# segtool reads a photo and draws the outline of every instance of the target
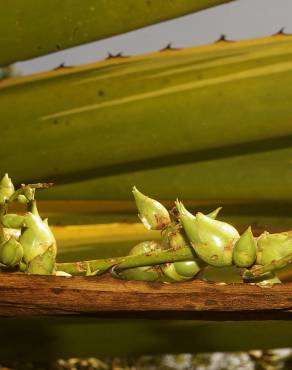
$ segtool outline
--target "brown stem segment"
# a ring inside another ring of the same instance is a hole
[[[107,271],[116,265],[116,271],[129,268],[154,265],[170,262],[190,260],[196,260],[194,253],[190,247],[184,247],[176,250],[170,249],[163,251],[149,253],[138,255],[133,255],[103,259],[80,262],[60,263],[57,264],[57,270],[66,272],[72,275],[85,275],[89,272],[99,275]]]

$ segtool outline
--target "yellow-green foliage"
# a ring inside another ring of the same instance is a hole
[[[100,39],[125,32],[148,25],[228,2],[233,0],[79,0],[24,0],[1,0],[0,19],[0,65],[6,65],[13,62],[42,55],[84,43]]]
[[[288,36],[278,36],[265,39],[232,43],[223,42],[208,46],[176,51],[170,50],[149,55],[109,60],[96,64],[4,81],[0,84],[0,117],[2,125],[2,135],[5,139],[0,148],[0,167],[8,170],[16,181],[30,181],[47,178],[58,182],[85,179],[98,176],[113,175],[121,172],[201,161],[200,166],[212,167],[212,160],[244,153],[238,160],[245,162],[246,156],[261,150],[264,156],[267,149],[289,147],[289,137],[292,133],[291,119],[292,81],[292,38]],[[233,156],[234,165],[228,171],[229,162],[222,158],[225,185],[234,178],[240,183],[241,178],[236,173],[236,160]],[[206,181],[204,186],[211,186],[212,182]]]

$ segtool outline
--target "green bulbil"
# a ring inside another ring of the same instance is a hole
[[[159,243],[155,241],[144,241],[134,246],[131,250],[129,254],[132,255],[137,255],[152,252],[156,251],[161,250],[161,247]]]
[[[188,246],[189,243],[184,231],[181,225],[172,223],[170,225],[165,228],[162,232],[162,245],[168,248],[170,247],[174,249],[182,248],[183,247]]]
[[[146,281],[160,281],[160,279],[162,275],[162,273],[159,266],[149,266],[145,267],[133,268],[126,269],[120,272],[119,272],[118,276],[122,278],[127,280]]]
[[[39,254],[34,258],[27,264],[25,272],[32,274],[45,275],[51,275],[55,273],[55,262],[56,252],[55,247],[56,246],[52,245],[51,246],[47,248],[43,254]]]
[[[14,186],[8,174],[5,174],[0,183],[0,204],[4,204],[6,200],[10,198],[10,197],[14,192],[15,191]]]
[[[233,260],[236,266],[241,267],[249,267],[255,263],[256,257],[257,252],[256,243],[252,232],[250,226],[240,237],[238,241],[235,244],[233,252]]]
[[[0,261],[5,265],[9,267],[13,267],[17,265],[21,262],[23,255],[23,248],[21,244],[13,237],[11,237],[8,241],[1,246],[0,251]]]
[[[188,236],[191,241],[192,237],[191,236],[193,232],[193,228],[195,224],[196,216],[195,216],[186,209],[182,202],[176,200],[175,204],[177,209],[179,213],[179,218],[182,225],[185,230],[187,229],[190,234]],[[219,207],[207,215],[208,217],[212,219],[216,219],[217,216],[222,208],[223,207]]]
[[[139,191],[136,187],[133,187],[133,193],[139,213],[139,217],[146,228],[156,230],[161,230],[171,222],[169,214],[167,210],[162,204],[155,200],[146,196]]]
[[[181,220],[187,235],[190,240],[193,247],[198,256],[204,261],[210,265],[219,267],[228,266],[232,264],[233,247],[235,242],[239,237],[237,230],[232,226],[224,222],[214,220],[209,217],[204,215],[201,213],[197,213],[195,220],[190,224]]]
[[[54,252],[54,256],[56,256],[56,242],[54,237],[46,221],[43,221],[40,217],[28,212],[25,216],[25,226],[26,228],[21,235],[19,241],[22,245],[24,250],[24,262],[28,263],[32,260],[39,255],[43,255],[50,246]]]
[[[200,267],[197,261],[178,261],[180,262],[168,263],[167,263],[161,266],[161,268],[164,274],[173,282],[178,281],[190,280],[191,279],[200,271]]]
[[[27,200],[29,202],[33,201],[35,196],[35,189],[28,186],[24,188],[22,196],[23,194],[24,196]]]
[[[183,203],[177,200],[176,200],[175,204],[179,214],[179,218],[180,222],[184,229],[191,242],[194,238],[195,236],[194,231],[195,227],[195,223],[196,217],[192,214],[184,207]]]
[[[157,281],[161,279],[162,275],[163,275],[159,265],[157,266],[148,266],[138,267],[126,269],[119,271],[118,276],[124,279],[131,280],[153,281]],[[132,248],[129,255],[137,255],[161,250],[161,245],[154,241],[146,241],[140,243]]]
[[[292,232],[286,232],[274,234],[269,234],[267,231],[258,238],[257,243],[258,252],[257,253],[257,264],[262,265],[267,265],[271,263],[276,260],[280,259],[286,256],[292,252]]]
[[[21,228],[24,224],[25,220],[25,217],[17,214],[6,214],[1,217],[1,219],[2,225],[7,228],[12,228],[17,229]]]
[[[21,233],[21,229],[7,228],[0,226],[0,244],[6,242],[12,237],[14,237],[17,241],[19,238]]]
[[[188,245],[188,241],[185,235],[184,235],[183,231],[179,230],[176,230],[176,231],[170,234],[169,237],[169,244],[171,248],[176,249],[181,248]]]
[[[34,198],[36,189],[48,187],[51,184],[36,183],[38,184],[22,185],[16,192],[9,176],[5,175],[0,183],[0,199],[2,202],[0,216],[0,261],[8,267],[14,267],[18,265],[18,271],[39,274],[52,274],[55,270],[57,248],[55,239],[48,225],[47,220],[42,220],[38,212]],[[27,205],[27,213],[23,215],[8,213],[8,207],[14,200]]]
[[[23,204],[27,204],[28,202],[28,200],[25,195],[21,194],[17,196],[17,199],[19,203]]]

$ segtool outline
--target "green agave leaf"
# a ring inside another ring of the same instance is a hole
[[[59,200],[51,203],[42,203],[41,206],[52,220],[65,223],[124,221],[138,222],[137,213],[130,189],[134,184],[146,194],[162,201],[169,209],[173,207],[175,198],[182,199],[194,212],[198,211],[209,212],[218,206],[223,206],[223,210],[220,215],[220,219],[237,224],[255,224],[264,228],[276,227],[283,230],[292,226],[292,197],[291,192],[292,184],[291,167],[292,147],[284,147],[290,144],[290,138],[281,140],[276,144],[284,148],[275,149],[275,141],[268,142],[263,145],[257,144],[258,153],[239,153],[239,147],[233,154],[226,150],[226,157],[172,166],[168,166],[100,178],[58,186],[39,193],[41,199]],[[70,216],[68,210],[72,210]]]
[[[269,38],[235,43],[222,42],[208,46],[176,51],[168,51],[130,58],[120,58],[82,67],[55,71],[28,77],[3,81],[0,85],[0,111],[2,142],[0,149],[0,167],[7,169],[16,182],[24,182],[48,179],[56,182],[78,180],[150,168],[216,158],[226,154],[226,149],[235,150],[243,145],[254,143],[253,152],[259,143],[292,136],[292,58],[292,37],[280,35]]]
[[[133,204],[124,205],[124,209],[120,208],[117,202],[115,211],[136,211],[131,190],[134,184],[144,193],[158,200],[173,201],[167,206],[172,207],[176,198],[183,200],[191,200],[196,204],[201,205],[216,204],[224,206],[232,204],[256,204],[268,202],[292,202],[292,161],[292,139],[288,138],[280,140],[278,144],[284,148],[274,149],[275,142],[259,143],[257,147],[258,152],[246,152],[249,146],[243,147],[244,151],[240,153],[242,147],[236,147],[233,153],[227,149],[220,152],[221,157],[213,159],[202,159],[201,161],[161,167],[115,175],[61,185],[57,185],[38,194],[40,199],[61,200],[106,200],[111,201],[120,200],[124,201],[129,200]],[[105,212],[106,208],[100,204],[99,208]]]
[[[233,0],[84,0],[80,1],[76,0],[44,0],[40,1],[30,0],[23,1],[19,0],[13,1],[5,0],[1,2],[0,23],[0,65],[7,65],[14,62],[42,55],[84,43],[126,32],[155,23],[180,16],[216,5],[229,2]]]
[[[76,225],[114,223],[134,223],[139,222],[135,206],[129,207],[130,202],[108,201],[89,201],[85,202],[73,201],[39,201],[39,208],[43,217],[48,217],[51,225]],[[220,216],[220,220],[236,225],[239,231],[243,232],[249,225],[253,225],[253,230],[257,236],[265,230],[273,232],[283,231],[292,228],[292,222],[291,203],[274,202],[258,203],[238,203],[224,204],[224,208]],[[194,213],[198,211],[208,213],[220,204],[209,201],[203,202],[199,200],[197,201],[184,201],[185,205]],[[173,201],[162,202],[170,207],[173,206]],[[70,204],[76,205],[74,211],[67,206]],[[124,205],[123,210],[120,205]]]

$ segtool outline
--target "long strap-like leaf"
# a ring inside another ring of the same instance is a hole
[[[0,168],[9,172],[16,181],[33,181],[47,178],[55,182],[78,180],[174,164],[221,157],[222,153],[238,146],[253,145],[256,149],[259,142],[280,142],[285,135],[285,146],[289,146],[289,138],[292,133],[292,37],[282,35],[265,39],[232,43],[223,42],[208,46],[176,51],[172,50],[138,57],[109,60],[93,65],[69,69],[64,69],[34,76],[4,81],[0,85],[0,117],[1,127]]]
[[[130,31],[134,29],[204,9],[216,5],[229,2],[233,0],[61,0],[13,0],[5,0],[1,2],[0,15],[0,65],[7,65],[16,61],[27,59],[95,40]]]
[[[190,163],[169,165],[151,169],[151,160],[148,164],[149,168],[122,174],[97,178],[85,181],[62,185],[57,185],[38,195],[43,199],[76,200],[133,200],[132,189],[134,185],[153,197],[162,200],[174,200],[178,197],[185,200],[196,200],[197,204],[214,204],[218,205],[267,202],[292,202],[292,137],[285,139],[281,139],[277,144],[285,147],[276,149],[274,141],[268,141],[264,143],[257,142],[252,146],[247,144],[241,147],[220,149],[217,154],[211,152],[215,158],[197,158],[195,154],[189,157]],[[117,212],[122,211],[116,207]]]

